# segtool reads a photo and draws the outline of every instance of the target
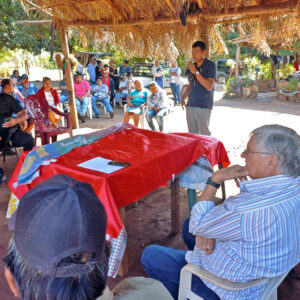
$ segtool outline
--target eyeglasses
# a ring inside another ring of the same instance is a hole
[[[247,155],[249,153],[255,153],[265,155],[273,155],[271,153],[263,152],[253,151],[246,149],[244,149],[243,153]]]

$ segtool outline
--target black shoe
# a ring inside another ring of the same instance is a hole
[[[79,118],[83,124],[84,122],[85,124],[85,116],[80,114],[79,113]]]
[[[100,118],[100,115],[98,114],[94,116],[96,117],[94,118]]]
[[[17,151],[12,150],[14,149],[9,148],[7,149],[5,149],[3,150],[6,156],[10,156],[18,154],[15,152]]]

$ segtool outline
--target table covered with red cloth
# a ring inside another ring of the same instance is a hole
[[[222,163],[226,166],[230,163],[224,147],[220,142],[213,138],[191,134],[165,134],[136,128],[132,126],[119,132],[111,134],[89,145],[76,148],[69,152],[57,158],[55,162],[40,167],[40,176],[31,183],[14,187],[26,156],[24,152],[18,162],[9,182],[10,190],[20,199],[29,190],[41,182],[57,174],[66,174],[78,180],[90,183],[100,200],[104,205],[108,218],[107,234],[113,237],[117,237],[123,227],[122,220],[119,214],[118,209],[143,197],[170,180],[176,175],[188,167],[205,153],[211,164]],[[109,174],[82,168],[77,165],[98,156],[112,160],[130,162],[130,166]]]

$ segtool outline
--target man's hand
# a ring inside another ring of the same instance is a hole
[[[156,114],[159,110],[159,107],[154,107],[154,111]]]
[[[239,187],[239,181],[249,180],[247,179],[248,172],[245,167],[238,165],[233,165],[233,166],[226,168],[221,169],[217,171],[212,175],[211,179],[215,182],[220,184],[226,180],[234,179],[238,187]]]
[[[188,68],[194,75],[196,73],[197,69],[194,63],[190,62],[189,62],[187,66],[187,70]]]
[[[201,250],[205,250],[206,251],[206,255],[213,253],[215,246],[215,239],[211,238],[207,238],[200,236],[196,236],[196,247]]]
[[[11,118],[9,122],[6,122],[2,124],[2,127],[7,128],[13,127],[13,126],[17,124],[16,120],[13,118]]]
[[[185,100],[182,96],[181,100],[181,104],[183,111],[185,109],[186,103],[185,105]]]

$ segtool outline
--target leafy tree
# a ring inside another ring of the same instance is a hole
[[[39,54],[42,49],[49,49],[51,39],[50,34],[50,25],[37,26],[39,25],[16,25],[15,22],[19,20],[28,20],[29,16],[25,12],[21,6],[20,1],[8,0],[0,0],[0,32],[2,33],[0,36],[0,52],[4,52],[6,48],[7,49],[22,49],[27,50],[35,54]],[[39,18],[38,12],[30,14],[30,20],[38,20]]]

